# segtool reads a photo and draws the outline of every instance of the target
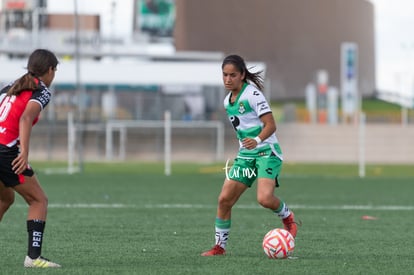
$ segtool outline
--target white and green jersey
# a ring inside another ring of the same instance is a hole
[[[263,115],[272,112],[270,107],[266,99],[263,94],[259,89],[252,85],[245,83],[233,104],[230,103],[231,96],[231,92],[224,98],[224,105],[227,115],[237,134],[237,138],[239,139],[240,149],[242,151],[247,149],[243,148],[241,141],[245,138],[256,138],[262,130],[263,124],[259,118]],[[260,151],[260,149],[269,148],[274,148],[274,144],[278,147],[278,140],[274,132],[272,135],[257,145],[256,149],[248,151]],[[277,155],[281,156],[281,151]]]

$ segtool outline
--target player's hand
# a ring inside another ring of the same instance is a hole
[[[12,167],[13,171],[17,174],[21,174],[22,173],[27,169],[28,165],[28,157],[26,154],[22,153],[20,153],[12,162]]]
[[[242,141],[243,148],[244,146],[245,148],[250,150],[256,148],[257,144],[256,140],[252,138],[244,138]]]

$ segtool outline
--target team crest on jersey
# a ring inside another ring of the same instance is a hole
[[[246,109],[243,103],[240,103],[239,106],[239,110],[238,110],[240,114],[243,114],[246,110]]]

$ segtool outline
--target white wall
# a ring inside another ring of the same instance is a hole
[[[84,83],[107,84],[146,85],[213,85],[222,86],[222,81],[221,62],[159,62],[141,61],[137,60],[97,61],[85,60],[81,62],[80,75],[80,80]],[[0,60],[1,64],[8,69],[0,74],[0,84],[6,84],[26,73],[27,60],[23,59],[9,60],[5,58]],[[72,84],[76,83],[76,65],[74,61],[60,60],[54,83],[57,84]],[[255,70],[266,70],[266,65],[259,62],[257,63],[248,63],[247,66],[255,66]]]

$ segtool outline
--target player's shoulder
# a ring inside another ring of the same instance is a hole
[[[250,84],[246,86],[245,91],[246,95],[252,96],[256,96],[263,95],[263,93],[260,89],[255,86],[251,84]]]
[[[37,89],[33,91],[34,94],[43,95],[45,94],[50,95],[51,93],[48,87],[42,82],[40,82]]]
[[[49,102],[51,97],[51,93],[47,86],[42,82],[41,81],[39,87],[35,90],[33,91],[32,96],[32,100],[38,101],[44,108]]]
[[[259,89],[255,86],[250,84],[251,85],[246,86],[246,87],[243,93],[244,98],[248,99],[249,101],[253,101],[262,100],[264,96],[261,90]]]

